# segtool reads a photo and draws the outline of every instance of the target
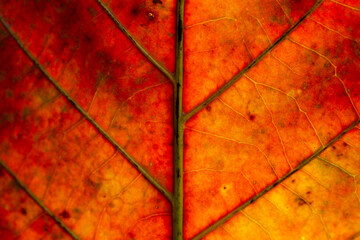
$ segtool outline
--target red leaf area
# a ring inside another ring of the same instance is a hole
[[[359,115],[360,99],[360,4],[358,0],[295,1],[291,0],[242,1],[238,0],[174,1],[161,0],[89,1],[5,1],[0,1],[0,95],[2,100],[0,104],[0,235],[2,239],[282,239],[356,239],[360,233],[359,163],[360,149]],[[180,6],[185,3],[184,17]]]

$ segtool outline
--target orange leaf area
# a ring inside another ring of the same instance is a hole
[[[360,182],[359,178],[360,170],[359,158],[360,140],[360,130],[356,128],[310,163],[244,210],[203,239],[209,240],[222,239],[303,239],[357,239],[360,235],[359,227],[360,217],[360,200],[359,196]]]
[[[330,1],[324,3],[307,19],[223,94],[187,122],[185,129],[185,233],[188,238],[192,236],[249,199],[293,169],[300,163],[325,146],[341,132],[358,119],[360,82],[358,80],[359,70],[358,41],[360,37],[357,26],[360,15],[352,9]],[[332,20],[327,20],[328,12],[335,12]],[[316,36],[308,35],[316,30]]]
[[[191,1],[186,5],[185,14],[185,67],[184,90],[184,110],[187,112],[200,103],[208,96],[219,88],[240,70],[245,67],[255,58],[275,41],[308,11],[314,4],[316,0],[296,1],[280,1],[274,0],[258,1],[235,1],[231,0],[221,1],[211,0],[209,1]]]

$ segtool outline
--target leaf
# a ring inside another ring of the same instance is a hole
[[[356,239],[360,234],[358,161],[360,86],[358,79],[359,71],[360,6],[357,0],[295,1],[291,0],[241,1],[169,1],[165,0],[99,1],[1,1],[0,6],[1,29],[0,34],[0,93],[2,98],[0,127],[1,199],[1,235],[8,239],[69,239],[299,239]]]
[[[21,190],[20,186],[14,181],[11,178],[8,174],[1,170],[0,175],[2,185],[0,190],[1,198],[0,197],[1,205],[1,228],[0,232],[2,239],[15,239],[19,234],[24,239],[71,239],[54,221],[50,216],[37,205],[25,191]]]
[[[360,136],[359,128],[355,128],[319,156],[283,182],[256,202],[243,210],[229,221],[208,235],[205,239],[239,239],[244,238],[259,239],[286,239],[290,238],[299,239],[354,239],[359,236],[359,205],[360,201],[359,194],[359,163],[353,160],[358,158],[358,151]]]

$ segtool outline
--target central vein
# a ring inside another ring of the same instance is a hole
[[[184,133],[183,110],[182,104],[183,84],[183,77],[184,61],[183,46],[184,34],[183,30],[184,10],[184,0],[177,0],[176,21],[176,52],[174,94],[174,170],[173,174],[174,178],[173,210],[173,240],[183,240],[183,137]]]

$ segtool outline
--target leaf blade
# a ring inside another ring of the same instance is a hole
[[[59,92],[63,94],[69,102],[71,102],[74,107],[95,127],[111,144],[115,146],[130,163],[143,174],[148,181],[156,188],[172,203],[172,194],[167,190],[150,175],[132,156],[128,153],[96,122],[66,91],[53,79],[45,69],[28,50],[11,29],[0,15],[0,20],[10,34],[15,40],[23,51],[48,79],[56,88]]]
[[[317,1],[311,9],[304,15],[291,27],[286,31],[270,46],[264,50],[261,54],[242,70],[234,76],[214,93],[208,97],[201,103],[192,109],[185,115],[184,120],[187,121],[196,114],[207,106],[218,97],[228,89],[236,82],[254,66],[260,61],[280,43],[289,36],[290,33],[294,30],[312,13],[321,5],[323,1]]]
[[[303,161],[292,170],[267,187],[244,203],[239,206],[222,218],[209,226],[209,227],[205,229],[195,236],[192,240],[198,240],[204,237],[212,231],[219,227],[226,222],[231,218],[256,201],[267,193],[286,180],[309,163],[314,159],[315,159],[327,149],[337,142],[341,138],[356,127],[360,123],[360,119],[358,119],[342,132],[334,138],[328,143],[323,147],[319,149],[311,156]]]
[[[145,57],[155,66],[171,81],[175,84],[175,80],[174,77],[166,68],[162,66],[162,64],[155,59],[154,58],[132,35],[117,19],[114,14],[101,0],[97,0],[98,2],[101,6],[111,18],[114,22],[119,28],[134,44]]]

